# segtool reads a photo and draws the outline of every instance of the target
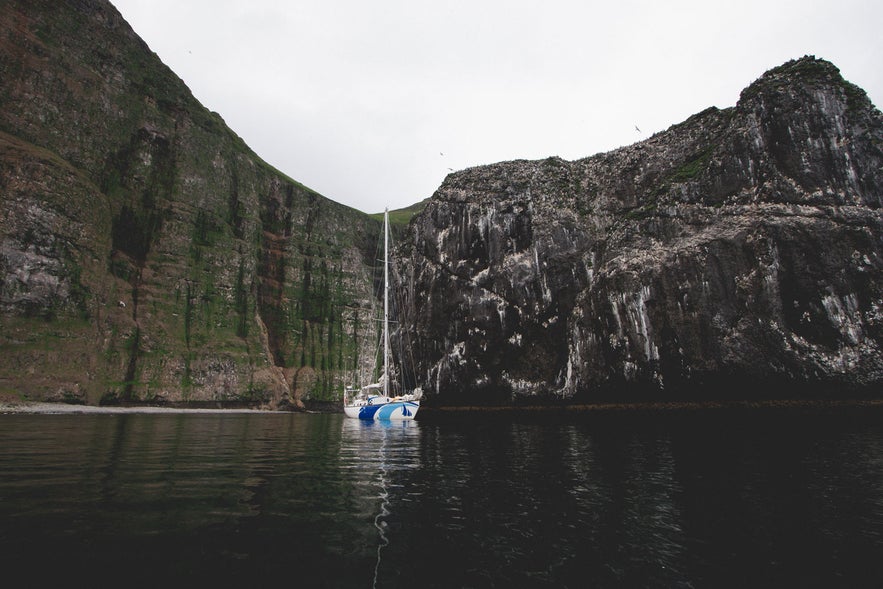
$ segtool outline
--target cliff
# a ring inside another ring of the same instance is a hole
[[[862,90],[845,81],[832,64],[808,56],[773,69],[749,86],[733,109],[710,109],[638,144],[573,162],[556,159],[499,163],[451,174],[409,226],[398,259],[405,337],[428,405],[641,400],[851,396],[877,391],[883,379],[883,218],[883,119]],[[0,7],[0,398],[87,402],[236,402],[298,407],[305,400],[336,400],[356,368],[372,361],[364,346],[376,336],[371,310],[378,221],[317,194],[265,164],[152,53],[108,2],[101,0],[11,0]]]
[[[744,90],[734,108],[711,108],[640,143],[580,160],[511,161],[450,174],[412,225],[399,267],[417,372],[429,405],[693,399],[844,397],[866,393],[883,383],[883,246],[883,118],[861,89],[843,80],[836,66],[807,56],[771,70]]]
[[[0,4],[0,369],[0,396],[96,403],[101,401],[232,402],[295,405],[306,399],[336,399],[364,355],[365,332],[376,329],[369,317],[378,222],[313,192],[265,164],[214,114],[198,103],[182,81],[163,65],[108,2],[101,0],[13,0]]]

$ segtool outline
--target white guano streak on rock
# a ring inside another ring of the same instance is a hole
[[[862,340],[863,336],[861,325],[861,317],[858,313],[858,306],[857,299],[855,294],[849,294],[841,301],[840,297],[833,294],[829,294],[822,299],[822,304],[825,309],[829,319],[834,326],[838,329],[851,345],[856,345]]]
[[[646,303],[651,297],[650,287],[645,285],[639,290],[633,293],[620,293],[618,297],[610,297],[610,302],[617,328],[617,335],[621,339],[626,337],[626,329],[621,316],[620,306],[629,320],[629,325],[633,333],[641,340],[645,359],[650,360],[658,360],[659,356],[658,347],[652,340],[649,317],[647,311]]]

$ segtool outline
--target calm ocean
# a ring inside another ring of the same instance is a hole
[[[883,587],[883,417],[879,412],[824,415],[819,412],[723,411],[603,414],[560,422],[478,418],[385,425],[348,420],[339,415],[271,414],[226,414],[0,415],[0,571],[4,586],[203,586],[376,587]]]

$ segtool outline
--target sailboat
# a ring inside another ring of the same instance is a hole
[[[389,217],[387,208],[384,213],[384,290],[383,295],[384,303],[382,336],[383,344],[383,364],[379,382],[370,384],[360,389],[352,388],[345,388],[343,397],[344,411],[347,417],[365,420],[413,420],[419,410],[421,391],[397,396],[390,396],[390,371],[389,290]]]

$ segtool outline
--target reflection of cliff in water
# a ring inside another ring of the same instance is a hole
[[[39,587],[82,576],[105,586],[127,577],[149,586],[208,580],[221,586],[290,583],[306,586],[403,588],[581,586],[604,587],[645,586],[880,586],[883,581],[883,462],[883,440],[873,411],[846,415],[722,410],[711,412],[605,414],[566,423],[473,419],[435,423],[368,424],[336,415],[0,415],[0,553],[7,578],[26,578]],[[53,567],[45,566],[46,553],[52,553]]]
[[[79,576],[110,584],[121,578],[135,578],[147,585],[178,584],[186,580],[215,582],[220,585],[290,581],[295,561],[298,580],[312,586],[332,579],[346,586],[363,585],[372,573],[376,556],[377,462],[367,464],[357,456],[343,460],[350,440],[342,432],[338,415],[240,414],[11,415],[2,417],[0,461],[0,516],[4,531],[0,538],[4,566],[10,578],[27,578],[39,586]],[[53,567],[44,566],[47,549],[53,553]]]
[[[390,502],[396,507],[386,519],[396,539],[384,550],[381,580],[405,587],[408,575],[391,571],[394,563],[406,562],[434,587],[469,586],[728,586],[737,578],[743,585],[842,584],[846,577],[862,584],[868,578],[883,579],[883,565],[866,566],[883,546],[877,533],[883,532],[883,471],[880,460],[883,441],[875,430],[831,417],[740,415],[724,414],[606,418],[580,424],[509,423],[505,421],[420,424],[420,470],[407,473],[407,485],[391,487]],[[832,500],[831,488],[843,492],[844,501]]]

